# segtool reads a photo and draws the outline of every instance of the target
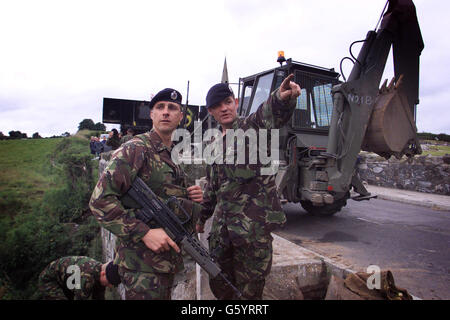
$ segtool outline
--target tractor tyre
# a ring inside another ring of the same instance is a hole
[[[320,216],[327,217],[331,216],[338,212],[344,207],[346,206],[347,202],[347,198],[345,197],[343,198],[335,201],[334,203],[330,204],[326,204],[322,206],[313,206],[312,202],[307,200],[304,200],[300,201],[301,205],[307,212],[316,216]]]

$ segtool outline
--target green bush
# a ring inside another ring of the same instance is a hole
[[[90,245],[94,238],[98,235],[99,229],[98,224],[91,220],[87,224],[78,226],[74,229],[74,224],[62,224],[56,219],[43,215],[38,212],[20,216],[20,220],[15,222],[16,226],[4,234],[5,236],[0,245],[0,268],[12,281],[12,286],[13,290],[12,297],[15,299],[25,299],[30,298],[35,291],[39,274],[51,261],[64,256],[75,255],[88,255]]]
[[[89,211],[88,205],[89,199],[96,181],[93,176],[93,165],[92,156],[86,146],[86,142],[75,137],[65,139],[57,147],[53,159],[55,166],[60,172],[60,180],[59,187],[52,189],[44,195],[42,210],[58,217],[61,222],[71,222],[78,221],[85,213]]]
[[[12,281],[14,292],[13,297],[17,299],[26,298],[30,296],[34,291],[37,278],[41,270],[50,262],[60,256],[65,256],[70,241],[66,234],[63,225],[56,220],[50,217],[41,215],[36,212],[29,214],[23,214],[16,217],[15,227],[8,231],[0,247],[0,267],[9,277]]]
[[[48,191],[44,196],[43,202],[40,210],[58,218],[60,222],[66,223],[69,222],[77,222],[82,217],[84,212],[88,210],[87,203],[86,203],[89,199],[85,189],[83,189],[80,185],[76,188],[70,188],[66,186]]]

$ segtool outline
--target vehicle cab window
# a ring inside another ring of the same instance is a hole
[[[271,88],[274,75],[273,71],[271,73],[261,76],[257,81],[256,89],[254,93],[250,110],[249,114],[256,112],[257,108],[264,102],[267,100],[271,92]]]

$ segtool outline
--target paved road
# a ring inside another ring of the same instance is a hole
[[[287,226],[277,234],[308,249],[312,250],[346,266],[355,271],[365,271],[369,265],[377,265],[383,270],[388,269],[392,271],[397,285],[406,289],[412,294],[423,299],[450,299],[450,211],[438,211],[427,208],[385,200],[373,199],[369,201],[358,202],[350,200],[345,208],[334,216],[326,218],[316,217],[306,213],[299,204],[286,204],[284,207],[288,220]]]

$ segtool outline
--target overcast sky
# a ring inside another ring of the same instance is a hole
[[[374,29],[386,0],[316,0],[218,1],[210,0],[168,1],[151,1],[41,0],[37,1],[1,0],[0,8],[0,131],[7,135],[10,130],[18,130],[31,136],[35,131],[44,136],[58,135],[67,131],[74,133],[83,119],[88,118],[101,123],[103,97],[143,100],[150,100],[151,95],[166,87],[175,88],[182,93],[184,103],[188,79],[190,83],[189,104],[204,104],[207,91],[214,84],[220,81],[225,56],[227,60],[230,82],[237,82],[239,78],[276,67],[277,52],[284,49],[286,57],[294,60],[338,70],[340,60],[347,55],[350,43],[364,38],[368,30]],[[421,57],[420,86],[420,103],[418,107],[417,124],[419,131],[450,134],[450,84],[449,69],[450,47],[448,21],[445,15],[450,7],[449,2],[441,0],[415,0],[416,7],[425,47]],[[347,62],[344,71],[348,76],[351,67]],[[385,76],[392,76],[391,72],[389,67]],[[360,48],[355,46],[356,54]]]

